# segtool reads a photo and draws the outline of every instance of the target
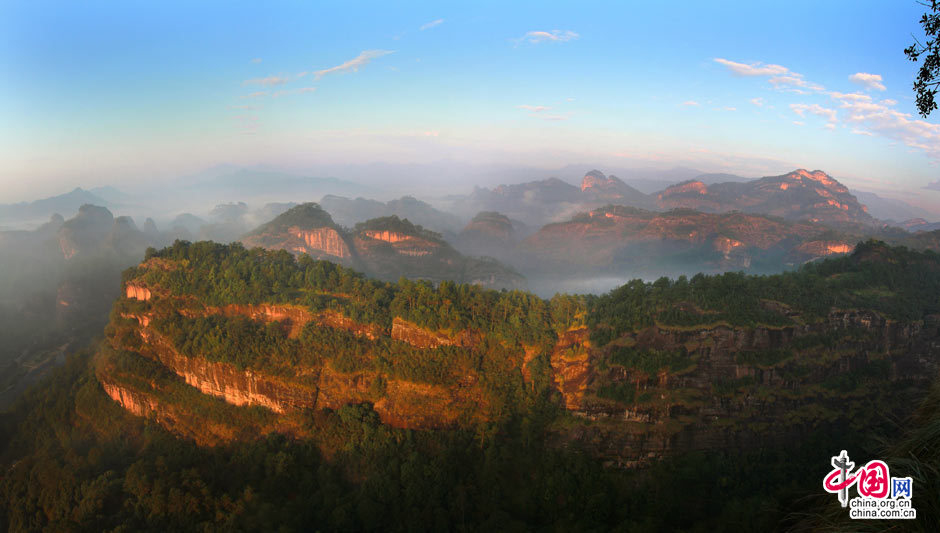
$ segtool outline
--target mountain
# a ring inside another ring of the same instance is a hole
[[[276,417],[296,417],[305,409],[337,409],[348,403],[371,402],[382,421],[395,427],[443,429],[492,419],[502,404],[498,396],[508,393],[489,380],[533,380],[543,372],[541,386],[556,387],[564,409],[610,420],[600,430],[616,440],[592,452],[630,462],[687,446],[660,433],[673,431],[658,424],[681,406],[685,415],[676,422],[687,430],[716,438],[703,446],[718,446],[729,437],[727,425],[709,416],[716,381],[739,380],[731,386],[732,425],[742,438],[753,420],[800,425],[799,418],[820,421],[812,408],[843,405],[837,398],[821,399],[812,388],[844,373],[848,359],[863,368],[897,363],[898,374],[930,383],[917,369],[940,369],[938,257],[868,242],[843,259],[816,264],[789,277],[750,278],[739,274],[626,285],[587,304],[574,297],[559,297],[549,302],[530,296],[448,285],[437,288],[405,281],[389,285],[359,277],[355,272],[327,263],[206,242],[182,243],[152,255],[125,276],[124,297],[114,305],[114,330],[96,368],[105,393],[136,415],[162,418],[169,427],[207,443],[231,440],[225,426],[249,421],[245,412],[227,420],[175,403],[173,381],[190,383],[204,395],[219,397],[234,406],[261,405],[274,417],[258,418],[261,432],[277,431]],[[789,403],[748,410],[747,392],[762,387],[799,390]],[[857,358],[872,345],[915,346],[932,354],[926,358],[911,350],[890,351],[882,363]],[[873,298],[870,291],[886,268],[898,276],[892,295]],[[489,339],[489,353],[508,366],[488,369],[468,356]],[[875,373],[840,390],[863,390],[900,377]],[[164,367],[160,384],[134,378],[134,368]],[[818,358],[828,342],[841,346],[838,357]],[[234,271],[254,280],[254,286],[240,285]],[[637,429],[653,440],[637,448]],[[926,319],[923,329],[903,325]],[[535,367],[540,356],[551,364]]]
[[[30,202],[24,202],[13,204],[0,204],[0,222],[21,226],[39,219],[46,219],[56,213],[70,216],[78,211],[80,207],[87,204],[103,206],[110,205],[105,200],[88,191],[81,188],[76,188],[71,192]]]
[[[321,207],[330,213],[339,224],[348,227],[352,227],[356,224],[370,219],[391,216],[407,219],[426,228],[445,234],[453,234],[460,230],[461,224],[460,219],[452,214],[438,210],[430,204],[410,196],[406,196],[385,202],[361,198],[351,199],[327,194],[320,202]]]
[[[656,209],[654,200],[615,176],[607,176],[597,170],[591,170],[583,176],[580,188],[556,178],[509,185],[501,185],[493,189],[478,188],[468,197],[454,200],[454,209],[464,214],[485,211],[499,212],[533,226],[538,226],[567,218],[578,212],[612,203],[628,206]]]
[[[730,182],[708,185],[701,181],[688,181],[669,187],[657,195],[659,207],[665,209],[685,208],[712,213],[738,211],[776,216],[790,220],[802,220],[840,226],[849,225],[871,226],[877,223],[867,210],[847,188],[823,172],[799,169],[785,175],[768,177],[741,183]]]
[[[914,218],[931,219],[935,219],[937,215],[903,201],[891,198],[886,198],[870,192],[856,190],[854,193],[858,200],[868,208],[869,214],[878,219],[886,221],[906,221]]]
[[[613,203],[620,205],[638,207],[653,207],[652,199],[638,190],[628,185],[614,175],[606,176],[598,170],[592,170],[583,177],[581,187],[582,194],[588,202]]]
[[[167,243],[159,233],[147,234],[139,231],[131,218],[124,216],[114,217],[106,207],[83,205],[75,216],[67,220],[58,214],[34,231],[0,232],[0,339],[0,410],[10,405],[26,387],[34,383],[63,361],[66,355],[83,346],[99,333],[107,322],[111,304],[118,295],[122,270],[141,261],[147,246],[161,246]]]
[[[663,213],[619,206],[609,206],[577,215],[568,221],[546,225],[519,246],[529,257],[525,262],[542,274],[624,273],[633,276],[652,277],[743,269],[758,272],[776,272],[819,257],[850,252],[857,241],[856,236],[842,235],[818,224],[788,221],[772,217],[739,213],[704,213],[686,209],[677,209]]]
[[[438,234],[396,216],[381,217],[357,224],[353,230],[347,230],[335,224],[330,215],[317,204],[307,203],[295,207],[244,236],[242,242],[245,246],[287,250],[295,254],[306,254],[314,258],[331,260],[340,264],[356,267],[375,277],[391,281],[404,277],[440,282],[445,280],[480,284],[484,286],[516,288],[524,285],[524,279],[518,274],[494,260],[466,257],[459,253]]]
[[[753,504],[763,506],[748,523],[766,530],[792,516],[794,505],[819,492],[819,476],[804,473],[820,462],[819,449],[838,449],[847,438],[857,446],[884,428],[899,434],[898,422],[927,391],[940,367],[940,292],[937,257],[865,242],[852,255],[811,264],[786,276],[753,277],[736,274],[629,284],[598,298],[560,296],[548,301],[518,292],[501,293],[463,285],[377,282],[330,263],[211,243],[178,243],[149,257],[126,273],[106,334],[93,353],[76,356],[8,416],[0,415],[0,515],[12,528],[79,529],[227,529],[366,530],[460,523],[470,530],[504,530],[498,524],[524,524],[533,529],[606,530],[676,531],[704,525],[714,529]],[[716,503],[668,512],[689,490],[709,491]],[[903,454],[911,460],[935,455],[932,446],[911,446]]]
[[[335,224],[329,214],[314,203],[305,203],[291,208],[274,219],[243,236],[241,242],[248,247],[261,247],[269,249],[282,249],[298,254],[302,253],[318,259],[329,259],[349,265],[354,264],[352,245],[344,230]]]
[[[899,226],[904,228],[909,231],[914,232],[931,232],[940,229],[940,222],[931,223],[921,218],[915,218],[906,220],[900,223]]]
[[[514,221],[502,214],[495,212],[480,212],[458,234],[454,244],[461,252],[471,255],[493,257],[502,260],[513,259],[515,255],[515,248],[518,242],[530,234],[531,230],[519,221]]]

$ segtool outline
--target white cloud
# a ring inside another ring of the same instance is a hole
[[[554,121],[563,121],[568,119],[570,117],[567,115],[559,115],[555,114],[557,115],[545,115],[541,117],[545,120]]]
[[[758,107],[763,107],[765,103],[763,98],[754,98],[749,101],[753,104]]]
[[[861,98],[856,98],[849,95],[840,95],[841,99],[834,96],[840,103],[840,108],[845,110],[847,115],[844,119],[846,123],[856,126],[856,131],[865,131],[874,135],[882,136],[894,141],[898,141],[915,150],[924,152],[931,159],[940,160],[940,125],[913,118],[910,114],[903,113],[893,109],[885,103],[877,103]]]
[[[897,101],[892,99],[885,99],[880,102],[880,103],[887,106],[895,106],[897,103]]]
[[[286,83],[289,81],[288,78],[279,76],[270,76],[263,78],[256,78],[243,81],[243,85],[250,85],[273,86],[281,85]]]
[[[735,107],[727,106],[723,108],[723,109],[727,111],[735,111],[738,109]]]
[[[858,129],[854,129],[850,131],[852,134],[868,136],[874,136],[874,134],[868,131]]]
[[[520,41],[527,41],[534,44],[546,41],[555,42],[565,42],[577,39],[581,36],[578,34],[570,30],[552,30],[550,31],[532,31],[528,32],[522,37],[515,40]]]
[[[419,29],[422,31],[435,27],[443,23],[445,19],[439,19],[423,24]]]
[[[697,101],[689,100],[682,103],[683,106],[698,106],[700,105]]]
[[[797,87],[804,88],[811,91],[824,91],[823,87],[817,84],[806,81],[800,74],[792,73],[788,75],[771,77],[768,81],[776,88],[781,88],[786,89],[789,87]],[[795,92],[803,93],[802,91],[791,89]]]
[[[740,63],[721,58],[715,58],[714,61],[725,66],[734,73],[741,76],[772,76],[785,74],[789,72],[787,68],[780,65],[770,64],[764,64],[760,62],[756,62],[749,64]]]
[[[769,77],[769,81],[776,89],[785,90],[805,95],[807,91],[824,91],[823,86],[805,80],[802,74],[797,73],[781,65],[756,62],[745,64],[721,58],[715,58],[712,60],[724,66],[737,76],[756,77]]]
[[[315,79],[319,79],[323,76],[328,74],[344,72],[348,71],[357,72],[360,68],[365,66],[371,62],[371,60],[393,53],[393,51],[383,50],[368,50],[361,52],[358,56],[339,65],[325,69],[314,71]]]
[[[870,89],[875,89],[881,91],[887,90],[885,86],[882,82],[882,76],[880,75],[860,72],[849,76],[849,80],[853,82],[864,86]]]
[[[871,102],[871,96],[859,93],[842,93],[834,91],[829,93],[828,93],[831,97],[837,100],[843,101],[864,102]]]
[[[792,123],[795,125],[800,126],[804,126],[805,124],[804,122],[800,121],[793,121]]]
[[[262,62],[262,59],[260,58],[253,58],[252,60],[251,58],[251,63],[257,64]]]
[[[518,105],[517,108],[525,110],[534,113],[538,113],[552,108],[548,106],[538,105]]]
[[[814,115],[826,118],[828,122],[833,123],[837,121],[837,113],[835,110],[823,107],[817,104],[790,104],[790,108],[798,115],[801,117],[805,117],[805,113],[808,112]]]

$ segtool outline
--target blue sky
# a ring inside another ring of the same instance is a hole
[[[649,2],[507,3],[199,2],[4,2],[0,13],[0,202],[23,200],[79,185],[92,186],[184,174],[217,164],[268,165],[303,171],[324,164],[375,162],[408,163],[449,160],[470,164],[526,165],[550,169],[573,163],[620,167],[683,166],[755,176],[780,173],[799,167],[825,170],[852,186],[940,203],[940,197],[921,188],[940,177],[940,114],[924,122],[915,113],[911,84],[916,68],[901,52],[919,32],[920,5],[908,0],[855,2]]]

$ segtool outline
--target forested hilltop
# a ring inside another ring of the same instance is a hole
[[[772,276],[729,274],[630,283],[600,297],[558,295],[548,301],[521,291],[495,291],[465,284],[373,280],[333,263],[243,246],[179,242],[163,250],[148,250],[145,261],[124,273],[123,288],[100,346],[75,358],[1,420],[0,524],[16,530],[49,528],[109,530],[504,529],[751,530],[786,524],[815,491],[833,453],[848,446],[861,457],[878,453],[875,437],[893,429],[924,396],[940,365],[940,256],[872,242],[860,243],[851,255],[806,265],[798,271]]]

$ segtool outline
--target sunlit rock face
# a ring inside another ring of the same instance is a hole
[[[295,247],[294,251],[315,255],[320,252],[340,258],[349,258],[351,255],[348,245],[338,232],[332,228],[318,228],[310,230],[304,230],[297,227],[293,227],[289,229],[290,234],[303,242],[303,245]]]
[[[822,171],[799,169],[784,175],[768,177],[743,183],[729,182],[707,186],[699,181],[691,181],[671,186],[657,195],[658,206],[663,209],[686,208],[712,213],[738,211],[776,216],[786,219],[845,225],[850,224],[871,226],[876,222],[868,213],[866,207],[843,185]]]

